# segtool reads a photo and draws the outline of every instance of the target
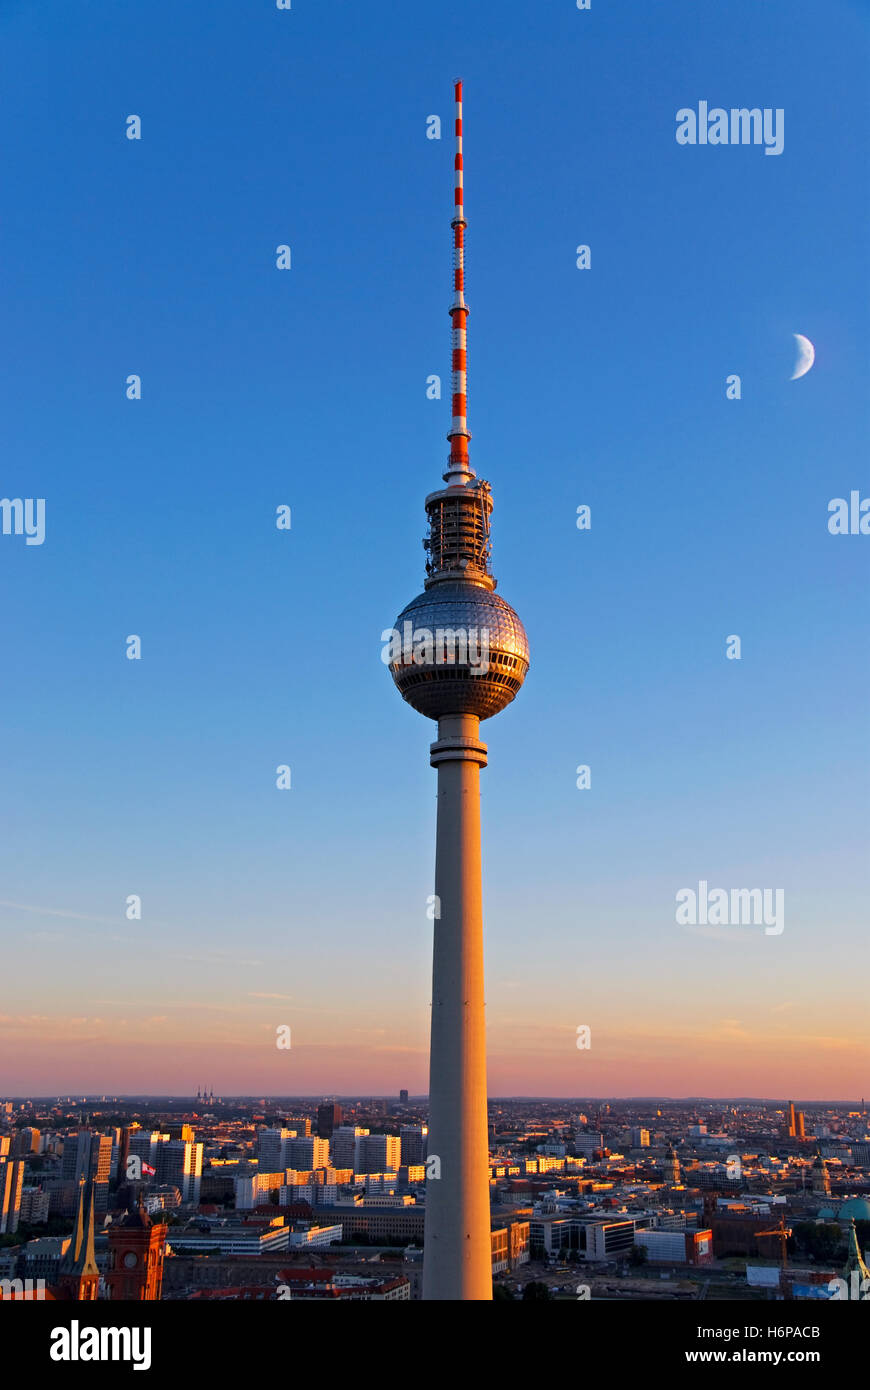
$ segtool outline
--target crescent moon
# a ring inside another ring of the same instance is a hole
[[[791,380],[794,380],[803,376],[810,370],[813,365],[815,357],[815,348],[809,339],[803,335],[796,333],[792,335],[796,340],[798,354]]]

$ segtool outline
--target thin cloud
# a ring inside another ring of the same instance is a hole
[[[260,967],[264,963],[260,960],[239,959],[227,954],[217,953],[208,955],[179,955],[172,958],[188,963],[226,965],[255,967]]]
[[[49,908],[4,900],[0,900],[0,906],[16,910],[31,912],[40,915],[45,915],[80,920],[105,923],[104,924],[118,926],[118,917],[107,918],[90,913],[84,913],[63,909]]]

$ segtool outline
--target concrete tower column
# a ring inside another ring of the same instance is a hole
[[[479,772],[486,764],[486,745],[479,741],[479,716],[465,714],[440,717],[437,741],[429,748],[438,779],[435,889],[441,913],[435,920],[430,1066],[429,1155],[440,1160],[440,1176],[427,1179],[423,1295],[426,1300],[492,1300],[492,1290],[484,990]]]
[[[431,747],[431,763],[437,770],[438,786],[435,890],[440,908],[435,920],[430,1069],[429,1158],[438,1160],[439,1175],[427,1177],[423,1285],[424,1300],[492,1300],[481,887],[479,770],[486,765],[486,747],[479,739],[479,722],[502,711],[518,694],[530,665],[526,633],[516,611],[498,594],[490,563],[491,490],[485,480],[477,479],[468,459],[467,376],[467,304],[465,300],[465,238],[462,82],[455,83],[454,207],[451,222],[454,246],[453,300],[450,306],[452,355],[452,411],[445,487],[425,497],[428,526],[425,590],[402,609],[390,636],[403,635],[397,646],[391,639],[389,669],[400,694],[417,712],[438,721],[438,739]],[[416,634],[429,634],[418,650]]]

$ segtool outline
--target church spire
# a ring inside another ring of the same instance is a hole
[[[84,1193],[84,1179],[80,1186],[79,1206],[74,1234],[74,1253],[70,1268],[71,1272],[81,1275],[99,1275],[95,1259],[94,1222],[95,1187],[91,1181],[85,1212]]]
[[[848,1282],[853,1274],[856,1274],[859,1281],[870,1280],[870,1272],[863,1258],[858,1242],[857,1231],[854,1218],[851,1220],[848,1241],[848,1253],[847,1262],[843,1272],[843,1277]]]
[[[85,1200],[85,1183],[82,1177],[79,1187],[79,1199],[74,1227],[69,1246],[60,1268],[60,1287],[70,1299],[78,1301],[91,1301],[97,1298],[100,1276],[95,1257],[94,1230],[95,1187],[92,1180],[86,1205]]]
[[[84,1178],[80,1178],[77,1210],[70,1244],[62,1262],[62,1272],[74,1271],[80,1255],[84,1225],[83,1213],[84,1203]]]

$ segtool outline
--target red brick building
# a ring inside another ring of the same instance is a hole
[[[139,1203],[108,1228],[109,1261],[106,1273],[106,1282],[111,1300],[158,1301],[161,1297],[167,1225],[160,1223],[154,1223],[142,1205],[140,1196]]]

